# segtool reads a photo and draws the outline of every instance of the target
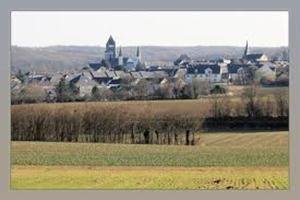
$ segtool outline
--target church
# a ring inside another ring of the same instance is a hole
[[[266,55],[262,53],[249,54],[248,40],[247,42],[246,40],[246,45],[242,59],[243,59],[248,62],[251,63],[253,63],[266,62],[268,61],[268,59],[267,55]]]
[[[105,57],[103,61],[102,61],[107,68],[112,69],[119,69],[121,68],[127,71],[135,71],[137,66],[142,63],[141,57],[141,53],[139,47],[137,47],[136,54],[134,57],[124,57],[122,53],[122,49],[120,46],[117,54],[117,48],[116,43],[112,36],[110,36],[106,44]]]

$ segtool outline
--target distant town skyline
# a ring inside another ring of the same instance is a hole
[[[19,46],[38,47],[61,45],[88,46],[105,46],[106,42],[110,35],[114,38],[118,46],[226,46],[244,46],[247,39],[249,42],[249,46],[270,47],[288,46],[288,12],[284,11],[174,11],[78,11],[13,11],[11,15],[11,44]]]

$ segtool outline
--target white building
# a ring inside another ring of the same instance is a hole
[[[198,64],[200,65],[196,65],[190,66],[187,68],[186,79],[187,82],[191,83],[194,78],[198,79],[211,82],[221,82],[222,78],[221,73],[221,68],[219,65],[215,64],[208,64],[204,65],[202,64]]]

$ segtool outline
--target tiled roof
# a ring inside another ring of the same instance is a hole
[[[250,54],[246,55],[246,59],[255,61],[255,60],[259,59],[264,55],[261,53],[257,54]]]
[[[206,69],[211,69],[213,74],[219,74],[220,72],[220,66],[216,64],[200,64],[198,65],[192,65],[187,68],[187,73],[190,74],[204,74]]]
[[[103,65],[100,63],[89,63],[89,65],[92,69],[96,71],[97,70]]]

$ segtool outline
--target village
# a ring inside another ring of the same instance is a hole
[[[244,51],[239,58],[234,58],[230,59],[222,58],[214,60],[194,60],[186,54],[180,54],[171,66],[161,65],[147,65],[142,58],[142,48],[136,47],[136,54],[131,57],[123,57],[121,46],[118,49],[115,41],[111,35],[106,44],[105,57],[99,63],[89,63],[80,70],[66,73],[58,72],[54,74],[38,74],[34,72],[28,72],[24,73],[20,72],[11,75],[11,83],[12,103],[57,102],[71,101],[94,100],[133,100],[156,99],[186,99],[197,98],[202,95],[207,95],[213,92],[224,93],[227,86],[234,85],[248,85],[254,82],[263,86],[273,87],[276,86],[288,86],[289,76],[289,63],[287,55],[283,54],[275,59],[270,59],[265,53],[249,53],[248,40],[246,44]]]
[[[289,155],[291,130],[290,112],[295,112],[290,107],[291,91],[289,75],[290,64],[294,66],[294,55],[289,45],[289,13],[285,11],[140,11],[71,11],[16,11],[12,16],[10,59],[10,89],[9,101],[7,130],[2,132],[10,137],[10,188],[16,190],[73,190],[77,189],[124,190],[266,190],[290,190],[290,159]]]

